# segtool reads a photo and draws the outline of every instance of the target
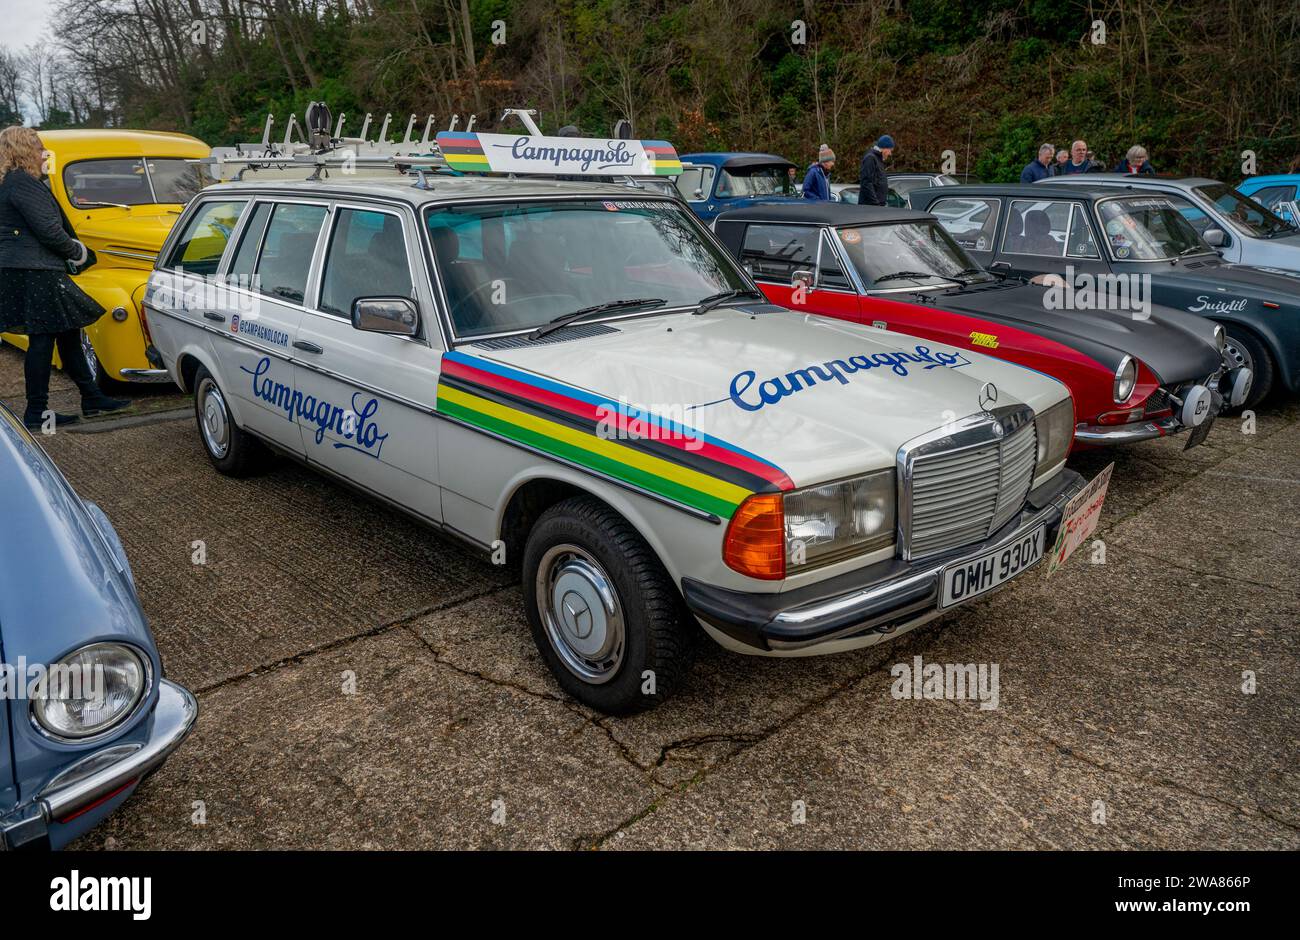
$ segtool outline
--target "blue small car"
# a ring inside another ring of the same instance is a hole
[[[14,414],[0,404],[0,641],[0,849],[61,848],[99,823],[124,802],[143,778],[160,766],[191,730],[197,715],[196,700],[186,689],[163,678],[162,664],[140,604],[124,550],[105,514],[94,504],[82,500]]]
[[[1238,192],[1255,200],[1286,221],[1294,225],[1300,225],[1300,214],[1297,196],[1300,191],[1300,173],[1255,176],[1247,178],[1235,187]]]
[[[719,213],[752,205],[801,199],[802,174],[794,164],[780,156],[758,153],[695,153],[680,156],[684,170],[676,181],[678,190],[698,217],[710,223]]]

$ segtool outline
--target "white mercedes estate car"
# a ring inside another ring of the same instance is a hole
[[[564,690],[595,709],[617,714],[651,706],[680,686],[699,630],[736,652],[780,656],[833,652],[880,642],[1007,583],[1052,553],[1066,505],[1083,484],[1065,465],[1075,419],[1066,386],[1040,373],[907,335],[794,312],[765,302],[751,278],[679,201],[630,183],[423,173],[392,178],[218,184],[191,201],[162,251],[144,303],[154,355],[194,398],[198,435],[218,472],[239,477],[263,468],[269,451],[295,458],[521,572],[526,616],[541,654]]]

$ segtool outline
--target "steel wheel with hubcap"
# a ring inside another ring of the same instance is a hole
[[[1227,334],[1224,355],[1231,367],[1246,367],[1250,369],[1253,377],[1250,391],[1241,408],[1252,408],[1268,396],[1273,383],[1274,373],[1274,365],[1268,350],[1258,338],[1242,329],[1229,324],[1224,324]]]
[[[223,396],[213,379],[206,375],[199,385],[196,394],[199,427],[206,447],[211,455],[218,460],[224,458],[229,450],[230,440],[228,412]]]
[[[199,366],[192,379],[195,396],[195,414],[201,439],[210,460],[218,471],[226,475],[239,477],[252,475],[265,467],[269,453],[260,441],[241,430],[234,421],[223,394],[214,377],[205,367]]]
[[[537,568],[536,587],[539,614],[553,649],[567,668],[584,681],[602,685],[615,675],[622,664],[625,644],[625,629],[623,611],[615,588],[607,573],[591,555],[576,545],[562,544],[548,549]]]
[[[667,697],[679,685],[688,667],[693,636],[680,594],[658,558],[632,526],[610,506],[591,496],[581,495],[562,500],[543,512],[529,532],[523,550],[525,608],[537,648],[560,685],[574,698],[604,713],[621,714],[647,709]]]

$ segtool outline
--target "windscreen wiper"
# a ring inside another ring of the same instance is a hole
[[[749,289],[730,289],[706,297],[701,300],[692,315],[700,315],[730,300],[742,297],[755,297],[759,299],[766,299],[760,291]]]
[[[932,273],[907,271],[901,271],[883,275],[875,278],[873,283],[877,284],[886,281],[898,279],[928,279],[941,277]]]
[[[667,302],[660,298],[633,298],[603,303],[583,308],[557,317],[528,334],[529,340],[536,340],[579,320],[598,313],[616,309],[645,306],[660,306]]]

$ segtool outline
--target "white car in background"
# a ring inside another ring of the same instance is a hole
[[[1049,178],[1049,182],[1121,187],[1143,192],[1158,192],[1170,198],[1205,242],[1218,251],[1225,261],[1287,272],[1300,272],[1300,229],[1225,183],[1200,177],[1171,178],[1114,174],[1078,174]]]

